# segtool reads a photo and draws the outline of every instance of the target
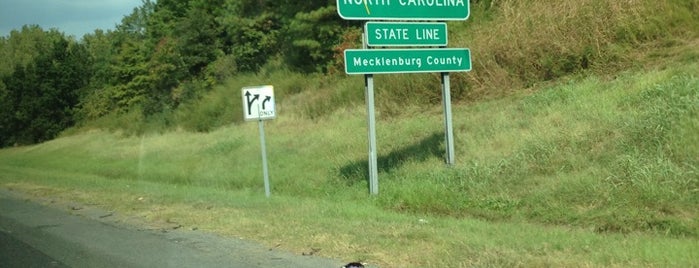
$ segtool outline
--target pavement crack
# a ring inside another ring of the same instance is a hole
[[[60,224],[48,224],[44,225],[40,225],[33,227],[36,229],[41,230],[45,229],[52,228],[60,227],[62,225]]]

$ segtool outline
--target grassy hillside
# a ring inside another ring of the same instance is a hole
[[[699,38],[699,0],[675,1],[615,1],[611,0],[557,1],[536,0],[532,1],[473,1],[471,15],[467,21],[448,22],[450,48],[466,47],[472,50],[473,72],[451,74],[451,94],[454,102],[464,104],[503,97],[539,89],[547,84],[569,76],[597,75],[601,77],[610,77],[629,69],[641,69],[656,66],[663,66],[672,61],[695,61],[699,56],[695,39]],[[246,86],[266,84],[274,84],[277,100],[282,102],[284,113],[304,118],[317,119],[332,115],[336,110],[351,109],[364,103],[362,76],[348,76],[344,74],[343,49],[361,47],[360,32],[349,32],[335,50],[335,65],[328,74],[303,74],[290,71],[281,58],[266,63],[259,72],[253,74],[235,73],[218,86],[195,101],[186,101],[176,109],[144,118],[141,111],[112,115],[83,125],[94,127],[123,130],[129,133],[143,133],[150,130],[169,130],[179,128],[195,131],[211,131],[240,119],[241,108],[236,89]],[[433,107],[441,102],[438,74],[380,75],[376,77],[376,103],[383,119],[403,115],[406,106]]]
[[[138,111],[106,117],[70,131],[60,139],[34,146],[0,150],[0,185],[33,194],[96,204],[156,223],[172,222],[254,240],[300,253],[321,247],[320,254],[348,260],[360,259],[383,267],[600,266],[697,266],[699,245],[699,82],[698,1],[675,1],[478,1],[467,23],[450,23],[450,47],[470,47],[474,52],[474,72],[452,75],[456,163],[452,168],[444,164],[444,137],[438,75],[376,75],[378,123],[379,196],[368,196],[366,119],[361,76],[301,74],[288,71],[278,62],[270,62],[257,74],[238,74],[194,102],[181,105],[176,111],[144,120]],[[257,123],[242,122],[240,87],[264,84],[274,84],[279,118],[265,123],[272,198],[264,198]]]
[[[3,185],[38,194],[76,199],[140,215],[152,221],[178,221],[193,226],[273,243],[280,240],[289,249],[322,248],[328,256],[351,259],[358,258],[390,267],[416,263],[429,266],[492,265],[556,266],[617,265],[695,265],[699,231],[699,134],[699,65],[692,63],[672,65],[662,70],[623,73],[611,81],[597,76],[574,77],[536,92],[454,107],[457,161],[453,168],[443,165],[442,116],[439,108],[406,107],[405,115],[378,122],[380,195],[368,198],[366,176],[366,141],[365,118],[362,107],[340,110],[319,120],[284,115],[266,125],[273,199],[264,201],[259,153],[259,138],[256,123],[239,123],[208,133],[175,132],[134,136],[95,130],[66,137],[40,145],[0,151],[0,180]],[[673,247],[674,256],[663,255],[659,244]],[[583,250],[603,245],[604,252]],[[507,236],[522,237],[509,242]],[[524,240],[537,242],[523,246]],[[468,258],[456,253],[469,252]]]

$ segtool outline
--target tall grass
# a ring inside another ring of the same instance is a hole
[[[667,55],[672,48],[696,40],[699,26],[699,0],[677,1],[651,1],[645,0],[623,1],[537,1],[479,1],[473,5],[473,16],[465,22],[449,22],[449,47],[469,47],[473,54],[473,71],[468,73],[452,73],[451,78],[452,99],[456,102],[467,102],[507,96],[522,91],[535,90],[549,82],[569,75],[586,74],[612,76],[630,67],[642,68],[652,66],[658,62],[679,60],[692,63],[694,55],[689,51]],[[177,111],[171,125],[199,131],[211,131],[233,120],[240,120],[240,106],[237,92],[241,87],[262,84],[274,84],[282,112],[316,120],[364,102],[364,84],[362,76],[303,74],[290,72],[278,61],[270,61],[258,74],[241,74],[223,83],[201,99],[187,104]],[[376,103],[382,119],[403,115],[406,106],[430,107],[441,102],[440,74],[380,75],[375,77]]]
[[[500,105],[498,101],[461,109],[456,128],[460,130],[456,141],[461,164],[446,173],[434,173],[435,163],[407,173],[389,174],[384,177],[391,185],[383,187],[387,193],[379,198],[386,208],[421,213],[440,213],[456,216],[474,216],[497,220],[526,219],[549,224],[569,224],[582,226],[605,232],[657,231],[676,235],[696,237],[699,233],[695,220],[684,216],[697,214],[696,204],[699,193],[699,158],[695,156],[697,135],[687,132],[698,130],[699,94],[699,78],[695,76],[696,65],[687,71],[657,72],[642,77],[632,76],[610,83],[590,78],[567,85],[557,86],[524,98],[516,104]],[[481,111],[482,105],[498,110]]]
[[[473,16],[466,22],[449,22],[449,47],[469,47],[473,54],[473,72],[452,74],[452,97],[457,101],[472,101],[504,96],[568,75],[582,73],[609,75],[646,61],[647,54],[655,48],[675,44],[683,40],[696,38],[698,32],[691,30],[699,27],[699,19],[693,15],[699,12],[697,0],[681,2],[665,1],[477,1],[472,10]],[[440,101],[439,74],[430,75],[398,76],[381,76],[382,81],[377,81],[376,86],[384,92],[382,98],[378,98],[379,104],[389,110],[397,103],[431,105]]]
[[[699,226],[691,215],[698,216],[699,164],[697,140],[699,104],[699,67],[695,64],[642,74],[626,74],[611,82],[597,77],[577,78],[534,94],[514,96],[467,106],[455,106],[454,119],[456,135],[457,165],[445,170],[441,112],[438,106],[426,109],[418,105],[407,108],[401,120],[382,120],[378,129],[379,150],[380,194],[376,201],[382,208],[402,212],[460,217],[474,217],[499,221],[524,221],[548,224],[574,225],[604,232],[656,231],[681,236],[699,237]],[[126,137],[98,132],[66,137],[59,144],[49,143],[36,146],[9,158],[14,166],[37,166],[69,172],[93,174],[108,179],[143,181],[190,187],[206,187],[221,190],[259,190],[261,179],[259,136],[256,124],[240,122],[214,131],[195,134],[184,131]],[[321,197],[331,195],[364,199],[367,186],[366,140],[364,111],[358,107],[335,112],[333,116],[318,120],[286,115],[265,123],[273,192],[293,196]],[[78,158],[81,165],[70,164]]]
[[[379,196],[368,199],[367,174],[366,125],[363,107],[347,107],[316,120],[301,116],[281,116],[265,123],[273,200],[264,202],[257,123],[235,123],[207,132],[172,131],[160,134],[128,135],[98,131],[80,133],[31,147],[13,148],[0,151],[0,182],[4,185],[48,185],[49,194],[61,194],[57,189],[78,189],[81,193],[94,191],[107,196],[100,200],[125,210],[141,209],[150,217],[165,221],[172,217],[187,218],[190,224],[274,242],[282,239],[296,248],[319,245],[331,252],[377,261],[386,265],[418,263],[427,266],[552,265],[556,266],[615,265],[696,265],[691,253],[699,235],[699,182],[696,134],[699,130],[699,65],[682,64],[642,73],[626,73],[611,81],[599,76],[575,77],[537,92],[454,107],[457,164],[452,167],[445,167],[441,108],[405,107],[406,112],[378,122]],[[676,249],[677,261],[651,252],[659,248],[641,237],[654,237]],[[170,210],[152,210],[160,201],[175,206]],[[260,233],[260,219],[273,230]],[[453,254],[472,253],[473,258],[462,259]],[[132,196],[146,196],[148,202],[139,201]],[[574,234],[550,227],[573,229]],[[633,253],[627,252],[627,245],[633,245]],[[604,248],[604,253],[588,248]],[[361,229],[363,235],[351,235]]]
[[[640,1],[485,1],[476,7],[476,11],[491,13],[491,16],[481,21],[470,21],[466,23],[473,27],[470,34],[453,33],[449,37],[457,40],[452,45],[470,47],[474,54],[474,71],[460,79],[469,86],[465,99],[479,99],[485,96],[501,95],[548,80],[583,71],[609,74],[642,62],[647,49],[652,49],[665,43],[684,38],[695,38],[698,32],[690,30],[699,27],[699,21],[694,14],[699,13],[699,4],[696,0],[684,1]],[[469,32],[468,26],[457,27]]]
[[[139,189],[177,203],[185,199],[243,208],[272,206],[251,196],[261,192],[262,182],[257,124],[242,122],[241,87],[266,84],[274,84],[279,118],[265,122],[273,197],[280,197],[278,217],[309,214],[292,226],[343,226],[348,233],[357,230],[329,219],[316,222],[313,217],[367,218],[377,222],[416,217],[435,219],[447,226],[459,226],[458,235],[467,236],[486,229],[493,233],[503,230],[472,226],[474,218],[487,224],[560,226],[616,237],[616,233],[667,237],[692,244],[699,235],[699,100],[699,81],[696,49],[698,1],[478,1],[468,22],[449,23],[451,47],[471,47],[474,59],[474,72],[452,75],[457,164],[445,168],[439,75],[429,74],[376,76],[380,186],[377,198],[367,198],[366,127],[363,78],[292,73],[273,61],[256,74],[240,74],[205,94],[199,101],[184,104],[177,110],[144,123],[140,112],[102,118],[55,141],[35,146],[0,150],[0,182],[27,182],[64,187]],[[607,239],[584,235],[587,242],[560,241],[521,245],[507,235],[497,236],[498,242],[468,242],[449,240],[451,231],[424,231],[410,222],[389,232],[377,226],[370,236],[349,236],[345,233],[332,233],[367,243],[443,239],[423,247],[410,247],[452,258],[419,260],[405,254],[383,257],[352,247],[352,243],[328,242],[307,227],[298,227],[291,232],[313,238],[311,242],[352,250],[355,256],[437,266],[506,266],[673,265],[672,260],[653,252],[663,247],[631,241],[646,253],[625,254],[623,242],[598,253],[584,247],[605,245]],[[277,222],[281,219],[257,213],[242,223],[253,235],[257,216]],[[548,239],[529,235],[529,229],[513,232],[524,241]],[[479,257],[467,260],[452,257],[465,251]],[[691,256],[681,256],[684,260],[673,264],[696,264]],[[289,237],[289,231],[280,226],[275,235]],[[336,204],[350,204],[355,210],[339,210]],[[275,239],[269,235],[255,234],[260,239]],[[398,253],[405,248],[389,244]],[[689,252],[685,246],[677,254]],[[114,130],[108,132],[88,128]]]

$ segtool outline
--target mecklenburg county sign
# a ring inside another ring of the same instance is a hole
[[[345,61],[345,70],[347,74],[411,73],[442,72],[467,72],[471,70],[471,57],[469,49],[461,48],[444,48],[442,49],[349,49],[344,51]]]
[[[437,20],[441,21],[448,20],[467,20],[470,11],[469,0],[337,0],[337,7],[338,13],[344,20],[417,20]]]

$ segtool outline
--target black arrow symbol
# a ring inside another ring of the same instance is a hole
[[[254,95],[247,91],[246,90],[245,97],[246,95],[247,107],[248,115],[251,115],[252,104],[257,100],[258,100],[260,95],[255,93],[253,99],[249,98]]]
[[[262,103],[262,110],[266,110],[266,108],[265,107],[267,102],[271,101],[272,96],[271,98],[271,96],[266,96],[266,97]]]

